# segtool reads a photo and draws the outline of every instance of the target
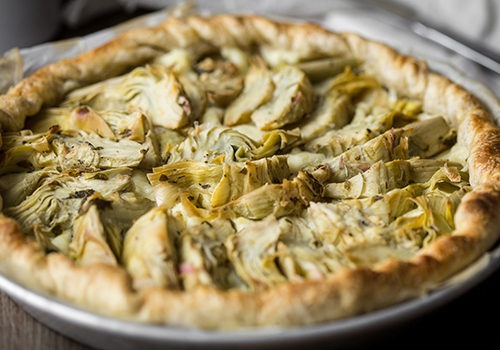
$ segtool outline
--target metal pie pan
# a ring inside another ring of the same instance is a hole
[[[51,297],[28,290],[0,274],[0,288],[4,291],[31,315],[47,326],[79,342],[101,349],[134,349],[147,347],[149,349],[212,349],[231,348],[248,349],[257,347],[270,348],[285,346],[289,348],[334,342],[336,346],[349,345],[374,339],[379,331],[400,325],[434,310],[462,295],[484,280],[500,267],[500,246],[483,257],[467,278],[419,298],[404,302],[391,307],[354,317],[306,327],[282,328],[249,329],[234,331],[209,331],[194,329],[188,329],[129,322],[98,315],[82,310]]]

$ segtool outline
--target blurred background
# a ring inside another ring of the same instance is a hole
[[[126,19],[183,2],[178,0],[19,0],[13,1],[1,0],[0,5],[0,54],[14,47],[24,48],[48,41],[81,35],[115,24]],[[280,1],[278,7],[276,2],[263,0],[197,0],[200,6],[216,10],[264,12],[270,14],[298,16],[314,18],[324,15],[326,10],[334,10],[344,3],[358,3],[369,2],[388,7],[413,19],[424,20],[433,27],[444,28],[465,38],[500,54],[500,15],[500,0],[377,0],[355,1],[351,0],[339,1]]]

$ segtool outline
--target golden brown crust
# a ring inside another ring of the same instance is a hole
[[[363,313],[420,295],[469,264],[493,245],[499,238],[500,217],[494,211],[500,204],[500,189],[498,185],[500,166],[500,131],[475,97],[448,79],[431,72],[423,61],[401,55],[383,44],[371,42],[353,34],[333,34],[314,24],[282,24],[257,16],[238,17],[222,15],[215,17],[171,18],[158,27],[131,31],[120,36],[104,46],[73,59],[64,60],[46,67],[24,80],[0,98],[0,123],[4,131],[17,130],[23,127],[25,117],[36,114],[43,105],[53,104],[71,90],[121,73],[175,47],[187,47],[195,53],[209,50],[213,47],[232,46],[247,48],[266,46],[292,52],[300,59],[339,55],[359,57],[379,82],[405,95],[423,100],[425,111],[446,116],[459,130],[459,141],[471,150],[468,160],[473,191],[465,196],[455,218],[456,230],[452,235],[444,236],[423,250],[409,261],[391,260],[383,262],[371,269],[346,269],[326,279],[284,284],[263,292],[223,291],[202,287],[186,292],[152,288],[139,293],[132,290],[130,278],[121,268],[106,265],[78,266],[68,258],[57,253],[46,255],[37,243],[24,237],[19,226],[13,219],[0,217],[0,271],[24,285],[57,296],[94,311],[124,318],[179,326],[215,329],[279,325],[286,326],[311,324]],[[102,289],[113,296],[102,295]]]

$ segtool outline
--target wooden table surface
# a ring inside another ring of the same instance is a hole
[[[377,334],[371,334],[367,339],[363,340],[364,335],[358,335],[358,339],[353,339],[353,345],[346,347],[350,349],[366,348],[368,344],[372,348],[399,349],[408,345],[413,347],[433,345],[445,345],[447,349],[454,347],[460,347],[471,341],[477,342],[478,347],[482,349],[500,349],[500,331],[498,327],[500,312],[500,270],[468,292],[438,309],[412,320],[406,321],[395,327],[387,328]],[[74,341],[50,329],[33,318],[8,297],[5,293],[0,291],[0,350],[91,350],[92,348]],[[55,40],[86,34],[101,29],[105,26],[110,26],[129,18],[147,12],[142,11],[130,14],[118,13],[107,16],[105,21],[98,19],[82,28],[71,30],[63,27]],[[314,344],[315,349],[329,349],[333,347],[338,348],[335,343],[324,342],[323,344]]]

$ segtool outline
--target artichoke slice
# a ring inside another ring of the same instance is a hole
[[[176,48],[167,53],[156,58],[152,63],[166,67],[174,72],[179,82],[182,86],[189,101],[189,105],[185,105],[190,109],[190,120],[198,120],[204,113],[207,103],[208,98],[205,89],[200,81],[199,77],[193,69],[194,61],[193,55],[186,50],[181,48]]]
[[[350,122],[354,112],[353,98],[365,90],[381,87],[373,77],[353,74],[348,67],[343,73],[337,76],[330,81],[327,85],[327,90],[324,94],[318,105],[312,113],[310,117],[304,120],[300,123],[301,134],[303,140],[308,141],[318,137],[323,134],[328,130],[341,128]]]
[[[299,68],[292,66],[282,66],[273,76],[273,80],[275,87],[272,98],[266,103],[255,110],[251,115],[251,120],[255,123],[257,127],[263,130],[270,130],[277,129],[288,124],[297,122],[306,116],[312,110],[314,94],[311,83],[305,74]]]
[[[250,117],[253,111],[271,99],[274,89],[274,85],[271,73],[266,66],[262,59],[257,58],[252,64],[245,76],[243,89],[241,93],[226,109],[224,117],[224,125],[229,126],[248,123],[251,119]]]
[[[117,140],[114,133],[105,121],[100,115],[90,108],[85,106],[81,106],[74,109],[71,113],[69,117],[69,128],[75,130],[80,130],[84,131],[88,133],[94,133],[104,138],[114,141]]]
[[[339,155],[351,148],[365,143],[371,139],[378,136],[384,132],[388,131],[393,125],[396,114],[391,111],[383,110],[369,115],[365,115],[360,112],[360,108],[358,108],[351,122],[342,128],[327,131],[320,136],[307,142],[304,146],[305,150],[315,153],[321,153],[328,157],[334,157]]]
[[[121,262],[133,278],[134,288],[141,289],[154,286],[172,289],[179,289],[180,285],[177,270],[178,253],[175,248],[175,235],[171,233],[168,227],[168,215],[165,208],[161,207],[155,207],[137,219],[125,235],[123,245],[123,252],[121,256]]]
[[[231,236],[225,242],[229,259],[233,265],[238,275],[247,285],[249,290],[262,290],[286,281],[285,276],[281,273],[276,264],[275,260],[278,255],[277,246],[280,233],[279,224],[275,217],[271,215],[263,220],[256,221],[242,230]]]
[[[96,263],[102,263],[116,266],[117,262],[116,258],[106,240],[104,229],[99,216],[98,205],[91,200],[88,204],[88,208],[84,208],[84,212],[74,220],[73,227],[73,237],[69,247],[69,255],[80,265],[85,266]]]
[[[166,165],[153,169],[153,173],[147,175],[154,188],[157,203],[171,208],[180,201],[183,196],[188,196],[198,207],[209,209],[225,204],[268,183],[279,183],[290,175],[288,169],[286,157],[282,156],[275,157],[241,163],[232,163],[214,164],[187,160]]]
[[[72,106],[85,105],[98,111],[105,110],[118,110],[124,112],[140,111],[156,126],[162,126],[169,129],[179,129],[190,122],[191,106],[182,86],[171,69],[160,66],[149,65],[144,67],[138,67],[131,72],[120,77],[109,79],[103,82],[73,91],[62,105],[71,107]]]
[[[183,196],[188,196],[202,208],[211,208],[211,203],[212,193],[221,180],[223,175],[223,170],[222,166],[189,160],[185,160],[153,169],[153,173],[148,174],[148,178],[153,186],[157,204],[171,208],[180,201]]]
[[[53,250],[68,252],[67,239],[59,238],[62,234],[65,238],[72,232],[71,224],[79,214],[82,203],[96,196],[106,202],[113,203],[112,207],[102,208],[100,215],[101,224],[104,225],[104,231],[108,241],[115,254],[119,255],[121,251],[121,235],[131,224],[133,220],[152,207],[153,202],[147,198],[151,186],[143,180],[138,172],[123,168],[97,172],[80,173],[73,171],[62,173],[41,171],[33,174],[33,181],[37,181],[37,188],[25,198],[17,198],[13,206],[5,207],[4,213],[18,220],[22,224],[23,230],[26,234],[33,234],[37,236],[43,245]],[[2,196],[8,199],[21,191],[18,187],[25,183],[21,182],[10,188],[2,190]],[[52,245],[44,244],[50,241]]]
[[[148,150],[148,148],[134,141],[123,139],[116,142],[102,138],[94,134],[89,134],[72,132],[62,133],[59,127],[53,127],[46,134],[24,135],[22,133],[10,134],[6,137],[8,147],[2,157],[0,173],[47,168],[65,170],[83,168],[95,169],[128,166],[132,167],[140,164]]]
[[[456,138],[456,132],[440,117],[412,123],[402,128],[390,130],[362,145],[356,146],[338,156],[326,160],[320,165],[306,167],[304,170],[310,173],[321,183],[330,182],[342,182],[366,170],[379,161],[386,162],[398,159],[406,160],[412,157],[429,158],[450,147]]]
[[[271,156],[289,149],[301,138],[297,130],[286,131],[282,130],[274,130],[263,134],[262,140],[255,140],[243,133],[237,130],[222,126],[212,126],[208,124],[203,124],[194,128],[182,143],[171,149],[168,155],[168,163],[171,164],[179,161],[185,159],[208,162],[213,162],[221,156],[223,156],[222,161],[226,162],[239,161],[249,161]]]
[[[295,216],[284,217],[279,220],[280,228],[280,241],[278,244],[278,263],[281,269],[284,273],[289,281],[300,281],[306,279],[322,279],[327,275],[337,271],[345,266],[349,265],[341,253],[335,246],[325,244],[318,240],[309,223],[306,218]]]
[[[235,234],[235,230],[232,224],[229,220],[221,219],[215,219],[208,221],[202,221],[188,227],[183,230],[180,237],[180,253],[181,257],[180,270],[184,288],[188,290],[195,288],[201,285],[219,288],[222,289],[239,288],[245,285],[237,275],[234,268],[228,258],[228,254],[224,244],[227,238]]]
[[[394,189],[404,187],[412,183],[424,183],[430,180],[435,173],[441,168],[452,169],[458,173],[457,167],[461,167],[461,163],[452,163],[442,160],[431,160],[414,158],[409,160],[395,160],[387,163],[377,162],[366,171],[358,174],[340,183],[332,183],[326,184],[323,196],[328,198],[343,199],[365,198],[374,196],[380,194],[384,194]]]
[[[244,217],[250,219],[262,219],[272,214],[276,217],[280,217],[293,214],[299,214],[308,207],[309,203],[320,199],[323,188],[313,177],[308,174],[300,171],[297,176],[291,180],[284,180],[282,184],[266,184],[232,201],[213,210],[213,214],[228,218]]]
[[[312,82],[316,82],[321,81],[328,78],[333,77],[343,72],[347,68],[354,68],[360,65],[361,63],[358,59],[350,57],[331,57],[314,60],[302,62],[298,64],[298,68],[302,70],[309,78]]]
[[[168,163],[170,164],[185,159],[190,159],[198,161],[205,161],[209,162],[222,155],[226,161],[239,160],[244,160],[248,159],[247,154],[257,147],[254,140],[239,132],[226,127],[218,126],[211,126],[207,124],[202,124],[193,129],[182,143],[171,149],[168,156]]]
[[[45,133],[53,127],[57,126],[58,130],[69,131],[73,131],[82,130],[88,133],[94,133],[100,136],[114,141],[118,139],[124,138],[139,142],[144,142],[144,136],[150,128],[149,123],[143,114],[138,111],[130,113],[118,110],[103,110],[98,112],[87,106],[78,106],[65,108],[60,107],[56,108],[47,108],[41,111],[35,118],[31,118],[27,120],[27,127],[35,133]]]
[[[53,153],[49,154],[38,153],[33,155],[32,162],[36,168],[59,167],[63,170],[67,170],[75,168],[100,168],[104,169],[108,168],[131,167],[139,166],[148,150],[148,149],[136,142],[125,139],[115,142],[91,135],[87,136],[81,135],[60,135],[51,142],[51,146]]]
[[[7,208],[19,205],[23,201],[35,191],[40,185],[44,178],[55,175],[55,172],[51,171],[40,170],[27,173],[14,173],[6,175],[0,177],[0,194],[2,195],[3,203],[3,207]]]
[[[211,105],[212,104],[219,107],[225,107],[235,99],[243,88],[243,79],[240,74],[238,68],[230,61],[207,57],[197,64],[196,68],[200,75],[199,80],[204,87]]]

